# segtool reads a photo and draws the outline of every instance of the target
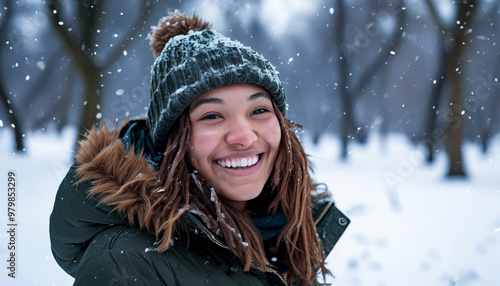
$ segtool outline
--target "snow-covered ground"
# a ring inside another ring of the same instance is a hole
[[[444,180],[446,161],[441,152],[436,163],[430,166],[423,163],[423,153],[400,136],[392,135],[383,141],[374,136],[366,146],[352,145],[349,160],[345,162],[338,161],[339,147],[338,141],[327,136],[315,147],[304,137],[304,145],[315,165],[317,181],[326,182],[333,193],[337,205],[353,222],[328,258],[328,266],[336,277],[333,281],[334,285],[418,286],[449,285],[500,285],[500,186],[498,176],[500,169],[500,137],[496,139],[488,154],[481,154],[476,146],[465,145],[465,159],[470,177],[466,180]],[[48,232],[48,220],[57,188],[71,163],[73,130],[67,129],[60,135],[50,132],[29,133],[26,137],[27,154],[13,155],[12,133],[5,127],[0,130],[0,222],[5,230],[0,233],[0,285],[72,285],[72,278],[57,266],[51,254]],[[16,279],[8,277],[9,242],[7,206],[7,179],[9,170],[15,172],[17,184],[16,211],[17,234],[16,241]]]
[[[316,148],[306,143],[306,148],[316,162],[318,179],[327,183],[332,191],[338,207],[351,218],[352,223],[329,257],[330,267],[337,278],[334,285],[352,285],[401,286],[468,285],[487,286],[500,285],[500,187],[499,183],[500,163],[500,137],[496,139],[489,153],[481,154],[477,146],[466,145],[464,153],[468,171],[470,175],[468,180],[445,180],[446,164],[443,151],[434,165],[426,165],[421,150],[409,144],[403,137],[392,135],[384,142],[373,137],[368,146],[352,146],[348,164],[338,163],[339,146],[336,139],[326,138]]]

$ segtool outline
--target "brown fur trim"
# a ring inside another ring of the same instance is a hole
[[[96,197],[103,203],[112,206],[119,212],[126,213],[131,224],[139,222],[139,226],[151,229],[153,222],[147,223],[142,219],[152,204],[151,192],[154,192],[155,186],[158,179],[157,173],[151,168],[142,154],[135,155],[133,149],[126,151],[122,143],[118,137],[119,130],[110,130],[104,127],[100,130],[92,129],[89,134],[87,140],[80,142],[80,148],[75,160],[78,165],[76,172],[79,177],[78,183],[87,180],[91,181],[93,185],[92,189],[88,192],[89,197]]]

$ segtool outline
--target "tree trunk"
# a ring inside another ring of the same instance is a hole
[[[16,114],[18,113],[13,110],[13,108],[11,105],[7,95],[4,90],[3,86],[0,82],[0,96],[1,102],[4,107],[9,120],[13,126],[15,138],[16,146],[16,151],[23,152],[25,151],[23,139],[22,134],[22,128]]]
[[[477,9],[477,2],[473,0],[461,1],[458,3],[457,20],[457,25],[453,33],[454,39],[454,44],[450,56],[450,60],[446,72],[450,89],[450,100],[448,123],[446,131],[446,149],[449,161],[449,167],[448,176],[454,176],[465,177],[464,164],[462,154],[462,143],[465,124],[463,116],[464,112],[463,102],[464,96],[464,77],[467,47],[470,34],[470,28],[474,19],[475,12]]]
[[[464,48],[463,45],[456,43],[450,58],[450,64],[448,65],[446,73],[448,78],[448,82],[450,86],[450,103],[447,121],[448,123],[446,130],[446,140],[445,144],[449,162],[449,169],[448,176],[466,176],[463,168],[462,147],[462,142],[465,124],[462,112],[463,108],[462,101],[463,103],[463,66],[462,57]]]
[[[83,112],[81,114],[81,123],[78,136],[78,140],[84,139],[88,131],[98,124],[96,116],[99,111],[98,105],[99,107],[101,100],[99,93],[99,83],[100,83],[97,70],[90,68],[89,69],[81,70],[81,72],[85,73],[83,76],[85,84],[85,92]]]
[[[445,81],[446,75],[446,71],[445,67],[448,62],[449,58],[449,53],[442,48],[440,63],[438,70],[436,74],[436,83],[432,85],[431,92],[431,97],[429,101],[428,108],[424,133],[423,137],[424,139],[424,145],[428,151],[427,162],[430,163],[434,161],[434,157],[435,145],[440,142],[442,138],[439,139],[440,133],[436,134],[438,130],[437,123],[438,114],[437,111],[440,105],[442,98],[443,92],[443,88]]]

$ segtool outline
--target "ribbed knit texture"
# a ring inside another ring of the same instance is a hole
[[[152,68],[150,103],[148,111],[148,122],[154,147],[158,150],[164,150],[167,136],[173,124],[186,108],[200,95],[210,90],[230,84],[237,83],[247,83],[256,85],[266,90],[277,105],[280,111],[285,115],[286,111],[285,94],[277,72],[274,66],[261,55],[237,41],[232,40],[212,30],[205,30],[173,37],[166,45],[160,56],[156,60]]]

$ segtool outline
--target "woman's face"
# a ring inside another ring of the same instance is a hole
[[[190,143],[189,158],[192,166],[218,194],[231,202],[233,206],[243,210],[246,206],[246,202],[258,196],[262,190],[272,171],[276,158],[281,137],[280,126],[269,95],[265,90],[257,86],[249,84],[233,84],[211,90],[201,95],[190,105],[189,116],[192,128]]]

